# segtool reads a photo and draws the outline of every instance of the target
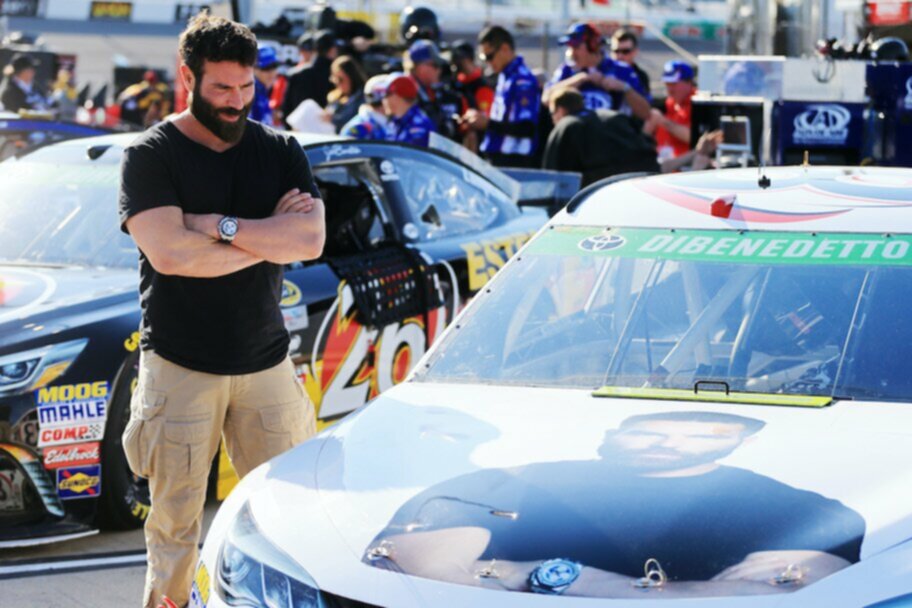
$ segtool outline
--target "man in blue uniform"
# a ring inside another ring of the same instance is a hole
[[[367,81],[364,88],[365,102],[358,110],[358,114],[342,127],[340,135],[366,140],[384,140],[388,139],[389,120],[383,110],[383,102],[390,79],[390,75],[377,75]]]
[[[419,94],[417,84],[411,77],[404,75],[393,77],[389,84],[383,102],[384,108],[391,119],[390,129],[388,135],[389,140],[425,147],[428,145],[430,133],[436,131],[435,125],[417,103]]]
[[[543,94],[543,103],[547,104],[552,96],[562,89],[575,88],[583,94],[588,110],[608,109],[630,114],[644,121],[650,117],[650,102],[634,70],[626,63],[612,59],[604,53],[602,36],[592,24],[582,23],[571,26],[566,35],[560,38],[560,43],[568,47],[568,58],[554,73]]]
[[[274,47],[262,45],[258,47],[257,63],[254,70],[255,82],[255,94],[253,104],[250,111],[250,118],[271,127],[275,125],[273,110],[270,104],[272,89],[278,76],[278,57]]]
[[[466,100],[459,94],[452,90],[442,79],[442,69],[445,64],[439,53],[437,46],[429,40],[417,40],[409,48],[405,55],[403,64],[406,71],[418,86],[419,104],[423,112],[434,122],[437,132],[459,142],[461,137],[456,119],[469,107]]]
[[[523,58],[516,54],[514,39],[507,30],[499,26],[488,26],[479,35],[479,43],[484,60],[498,76],[490,117],[476,110],[468,110],[463,119],[463,124],[473,130],[486,132],[479,150],[496,166],[533,167],[538,166],[538,124],[540,103],[540,94],[537,80],[525,64]]]

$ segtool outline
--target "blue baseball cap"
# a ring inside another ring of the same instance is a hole
[[[668,83],[674,83],[684,81],[694,81],[694,71],[692,66],[686,62],[681,60],[672,60],[665,63],[662,78],[663,82]]]
[[[570,26],[566,34],[560,37],[558,41],[560,45],[568,45],[574,47],[584,44],[591,49],[596,49],[602,44],[602,38],[601,34],[592,24],[586,23],[579,23]]]
[[[264,46],[266,45],[258,47],[257,68],[266,70],[274,68],[278,66],[279,62],[275,48],[271,46]]]
[[[425,39],[421,39],[413,43],[409,48],[407,53],[410,61],[416,65],[428,62],[443,63],[436,45],[431,41]]]

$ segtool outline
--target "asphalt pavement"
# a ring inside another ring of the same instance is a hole
[[[0,549],[0,606],[12,608],[118,608],[140,605],[145,571],[145,550],[142,530],[118,532],[108,531],[85,538],[48,545],[15,549]],[[218,508],[218,502],[207,503],[204,516],[203,538]]]

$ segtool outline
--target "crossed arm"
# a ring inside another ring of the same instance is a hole
[[[209,278],[227,275],[264,261],[280,264],[313,259],[321,255],[325,238],[324,206],[321,200],[294,189],[285,194],[280,200],[271,216],[263,219],[239,219],[238,235],[230,246],[219,242],[217,224],[223,216],[218,214],[185,214],[176,206],[159,207],[141,212],[127,220],[126,227],[153,267],[162,274],[201,278]]]
[[[424,532],[416,532],[388,537],[392,552],[390,558],[399,570],[416,576],[461,584],[529,592],[528,578],[541,562],[479,561],[490,540],[490,531],[479,527],[460,527]],[[796,590],[796,584],[775,585],[770,582],[793,565],[803,574],[799,586],[806,586],[849,565],[845,559],[822,551],[797,550],[793,551],[762,551],[749,554],[742,562],[721,572],[710,581],[667,581],[662,588],[662,597],[700,597],[757,594],[772,594]],[[563,594],[592,597],[643,598],[645,590],[635,586],[635,579],[628,576],[584,566],[579,577]],[[478,576],[484,569],[493,569],[497,576]]]

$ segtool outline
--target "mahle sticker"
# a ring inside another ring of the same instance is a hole
[[[528,246],[530,254],[571,255],[585,254],[599,256],[638,258],[657,258],[682,261],[689,261],[760,264],[841,265],[877,265],[900,266],[912,265],[912,235],[896,235],[844,233],[802,233],[749,231],[625,229],[603,229],[591,227],[565,227],[550,230]]]

